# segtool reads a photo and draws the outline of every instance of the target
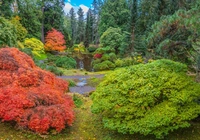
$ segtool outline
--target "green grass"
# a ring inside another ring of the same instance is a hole
[[[68,79],[67,81],[69,82],[69,87],[73,87],[77,85],[76,84],[75,80]]]
[[[41,140],[45,139],[52,140],[155,140],[155,136],[143,136],[138,134],[132,135],[128,135],[120,134],[116,132],[108,130],[104,128],[101,122],[101,116],[94,114],[91,113],[90,107],[92,104],[92,102],[89,97],[84,97],[81,95],[76,96],[81,99],[83,103],[79,108],[75,108],[76,119],[73,125],[74,126],[68,127],[58,134],[40,135],[34,133],[29,131],[21,130],[18,129],[13,125],[9,123],[0,123],[0,140]],[[181,129],[171,133],[169,136],[165,137],[165,140],[200,140],[200,121],[195,121],[197,122],[193,122],[191,128]]]
[[[102,82],[104,78],[103,77],[101,78],[91,77],[87,79],[87,85],[94,87],[96,87]]]
[[[66,70],[68,69],[58,68],[63,71],[63,75],[71,75],[69,76],[78,75],[92,75],[105,74],[111,71],[107,71],[93,72],[89,72],[84,70],[74,69]]]

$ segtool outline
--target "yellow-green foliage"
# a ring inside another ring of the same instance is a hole
[[[158,138],[162,138],[170,132],[179,128],[189,127],[190,125],[189,121],[197,117],[200,113],[200,106],[198,102],[200,95],[200,85],[192,80],[193,79],[186,75],[187,67],[183,64],[169,60],[162,59],[164,60],[159,60],[146,64],[140,64],[133,66],[116,70],[105,77],[105,80],[100,84],[92,95],[93,102],[92,109],[93,113],[99,113],[103,118],[103,123],[105,127],[123,133],[129,133],[131,134],[138,133],[146,135],[151,134],[155,135]]]
[[[28,32],[27,31],[25,27],[24,28],[20,22],[20,18],[17,16],[11,19],[11,23],[15,26],[17,33],[16,31],[17,36],[17,40],[23,42]]]
[[[2,17],[0,17],[0,47],[3,47],[8,46],[12,47],[17,45],[17,32],[15,26],[8,20]]]
[[[82,53],[86,52],[86,49],[82,41],[80,44],[75,44],[73,47],[73,51],[77,52],[81,52]]]
[[[22,42],[18,41],[17,40],[17,44],[18,48],[23,49],[24,49],[24,44]]]
[[[44,44],[39,40],[35,38],[26,38],[24,42],[24,47],[26,48],[30,48],[32,50],[32,54],[35,56],[41,57],[39,56],[42,54],[44,54]]]

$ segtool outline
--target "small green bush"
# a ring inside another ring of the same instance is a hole
[[[102,62],[102,60],[100,59],[96,59],[92,61],[92,65],[95,66],[93,65],[98,64]]]
[[[68,79],[70,80],[66,80],[69,82],[69,87],[73,87],[77,85],[76,84],[75,81]]]
[[[105,127],[123,133],[129,133],[131,134],[138,133],[146,135],[151,134],[155,135],[158,138],[162,138],[170,132],[179,128],[189,127],[190,125],[189,121],[197,117],[200,113],[200,106],[197,101],[200,96],[200,85],[192,80],[192,78],[186,75],[187,68],[186,65],[168,60],[159,60],[146,64],[140,64],[133,66],[116,70],[105,77],[105,80],[100,84],[92,95],[93,104],[92,109],[92,113],[99,113],[103,118],[103,123]]]
[[[57,67],[50,65],[48,66],[47,64],[45,70],[49,71],[55,74],[56,75],[60,76],[63,75],[63,71],[59,70]]]
[[[19,50],[25,53],[33,58],[32,49],[30,48],[23,48],[25,49],[21,49]]]
[[[109,58],[111,57],[107,54],[103,54],[102,58],[100,59],[104,61],[111,59]]]
[[[109,55],[110,61],[111,59],[114,63],[114,60],[118,59],[117,58],[116,54],[114,53],[110,53]]]
[[[42,69],[45,70],[49,71],[55,74],[56,75],[60,76],[63,75],[63,71],[60,70],[56,67],[52,65],[48,65],[44,62],[42,63],[38,60],[36,59],[34,60],[36,65]]]
[[[95,52],[97,48],[92,46],[88,47],[87,49],[90,53]]]
[[[115,62],[116,67],[123,67],[123,60],[121,59],[117,59]]]
[[[95,71],[107,70],[114,69],[115,68],[115,64],[108,60],[102,62],[101,63],[95,64],[93,68],[94,68]]]
[[[60,56],[49,54],[51,53],[47,53],[48,62],[51,63],[55,63],[55,62],[59,57]]]
[[[109,70],[109,66],[107,66],[107,65],[103,63],[98,63],[100,64],[95,64],[93,67],[95,71],[108,70]]]
[[[108,46],[104,47],[100,47],[95,51],[95,55],[96,53],[103,54],[108,53],[106,54],[110,53],[115,52],[115,49],[111,47]]]
[[[76,107],[78,108],[82,107],[80,106],[83,105],[83,101],[82,100],[78,95],[74,94],[73,96],[73,100]]]
[[[124,58],[123,61],[123,66],[130,66],[134,64],[134,59],[130,58],[132,57],[126,57],[128,58]]]
[[[67,69],[71,69],[75,68],[77,64],[75,59],[68,57],[58,57],[55,62],[56,66],[61,67]]]

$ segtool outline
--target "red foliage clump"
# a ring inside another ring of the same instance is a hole
[[[50,51],[64,51],[62,50],[66,49],[65,43],[66,45],[66,43],[64,39],[64,35],[60,32],[55,29],[51,29],[53,30],[48,31],[47,36],[45,38],[45,50]]]
[[[93,56],[95,57],[93,58],[98,59],[102,57],[102,54],[98,54],[98,53]]]
[[[20,126],[24,128],[28,128],[36,132],[41,133],[46,133],[50,128],[54,128],[59,132],[67,125],[71,126],[74,119],[73,107],[74,105],[72,98],[68,95],[64,94],[65,91],[68,90],[68,83],[61,79],[57,78],[51,73],[43,70],[36,66],[31,58],[27,55],[21,52],[15,48],[2,48],[0,51],[0,119],[3,121],[14,121]]]

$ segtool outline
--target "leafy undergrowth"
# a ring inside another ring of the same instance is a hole
[[[92,102],[89,97],[84,97],[81,95],[77,96],[83,101],[83,103],[79,108],[75,108],[76,119],[72,127],[69,127],[63,130],[60,134],[38,135],[31,132],[30,131],[18,130],[10,123],[0,123],[0,139],[3,140],[11,139],[16,140],[41,140],[45,139],[52,140],[155,140],[155,136],[145,136],[147,137],[140,135],[125,135],[114,132],[103,128],[103,126],[101,123],[101,119],[100,117],[96,115],[91,113],[90,107],[92,103]],[[193,122],[191,127],[189,128],[183,129],[176,131],[175,131],[165,138],[167,140],[200,140],[200,121],[195,121],[197,122]]]

